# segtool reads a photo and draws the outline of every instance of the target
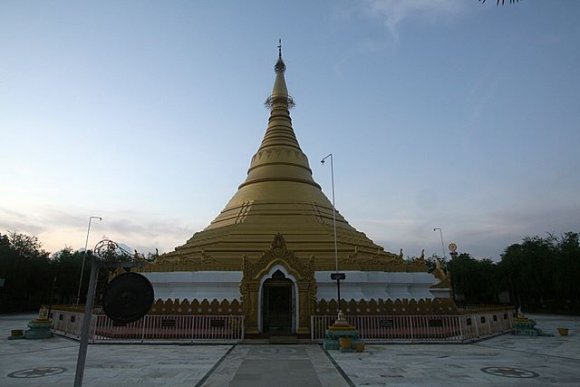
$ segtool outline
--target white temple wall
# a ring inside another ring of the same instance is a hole
[[[190,301],[196,299],[200,301],[206,299],[210,301],[214,299],[220,300],[227,299],[228,301],[241,300],[240,285],[242,278],[242,271],[195,271],[193,272],[158,272],[142,273],[153,285],[155,299],[178,299],[182,300],[186,299]]]
[[[436,297],[431,292],[429,287],[437,282],[434,276],[428,273],[371,272],[357,271],[343,271],[347,278],[341,282],[341,298],[345,300],[356,299],[354,300],[367,299],[432,299]],[[336,281],[331,279],[331,275],[335,271],[317,271],[315,274],[318,289],[317,294],[317,300],[329,300],[337,298],[337,292]]]
[[[381,272],[345,271],[346,279],[341,284],[341,298],[347,300],[394,299],[431,299],[444,296],[445,292],[440,289],[429,288],[438,281],[430,273],[403,273]],[[159,272],[141,273],[150,280],[154,288],[155,299],[204,300],[241,300],[240,285],[243,275],[242,271],[195,271],[193,272]],[[319,271],[314,273],[317,283],[317,300],[327,300],[336,299],[337,295],[336,282],[329,277],[333,271]]]

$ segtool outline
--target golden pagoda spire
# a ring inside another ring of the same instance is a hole
[[[336,212],[319,185],[314,181],[307,157],[300,147],[293,128],[289,110],[294,104],[286,85],[285,76],[286,66],[283,60],[281,42],[278,46],[278,57],[274,67],[275,77],[272,93],[266,102],[270,112],[266,130],[259,148],[252,157],[246,178],[224,208],[205,229],[194,234],[184,245],[176,247],[175,251],[164,256],[165,260],[176,260],[182,262],[206,262],[207,255],[225,267],[241,267],[245,259],[258,260],[271,243],[274,235],[282,234],[296,255],[306,260],[316,257],[318,270],[334,270],[336,257],[334,245],[335,235],[338,243],[338,255],[341,259],[362,260],[383,267],[384,260],[392,260],[397,257],[386,252],[365,235],[352,227],[340,213]],[[333,229],[334,217],[336,221],[336,233]]]
[[[246,181],[239,186],[239,188],[255,183],[269,181],[289,181],[309,184],[320,189],[319,185],[314,182],[306,155],[302,152],[292,126],[292,122],[289,111],[294,106],[294,102],[288,93],[284,75],[286,68],[281,52],[281,40],[278,47],[279,53],[278,59],[274,67],[276,76],[271,96],[266,100],[266,105],[271,109],[268,126],[260,147],[252,159]]]
[[[266,106],[272,109],[274,108],[274,103],[286,104],[286,109],[291,108],[295,105],[293,99],[289,96],[286,85],[284,77],[286,66],[282,58],[282,49],[281,40],[279,40],[278,51],[278,59],[274,67],[276,73],[276,77],[272,93],[270,97],[266,101]]]

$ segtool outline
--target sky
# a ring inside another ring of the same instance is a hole
[[[580,231],[580,28],[580,2],[575,0],[524,0],[514,5],[496,6],[495,1],[457,0],[182,1],[31,1],[3,0],[0,4],[0,233],[17,232],[37,236],[46,251],[84,248],[91,215],[102,219],[92,219],[88,247],[107,237],[142,252],[171,251],[213,221],[245,179],[250,160],[263,138],[269,113],[263,104],[273,87],[278,38],[282,39],[287,85],[297,105],[291,112],[295,133],[325,194],[331,198],[330,170],[318,161],[333,152],[336,206],[349,223],[392,253],[403,249],[405,256],[443,254],[441,239],[476,257],[499,260],[504,249],[524,237]]]

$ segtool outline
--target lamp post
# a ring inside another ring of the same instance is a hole
[[[446,255],[444,246],[443,237],[442,229],[437,227],[433,229],[434,232],[438,230],[440,234],[441,243],[443,252],[443,258],[446,259]]]
[[[78,305],[80,300],[81,288],[82,287],[83,275],[87,251],[88,242],[90,231],[92,219],[99,219],[99,221],[103,221],[101,217],[94,216],[90,216],[89,220],[87,233],[84,252],[82,262],[80,275],[78,291],[77,295],[76,304],[74,305]]]
[[[456,303],[456,295],[455,282],[453,276],[451,272],[451,268],[452,268],[456,258],[458,254],[457,251],[457,245],[453,242],[451,242],[448,246],[450,253],[451,259],[451,263],[450,267],[448,264],[448,273],[450,280],[451,286],[452,298],[455,305]]]
[[[333,156],[331,152],[320,161],[324,165],[326,159],[330,158],[331,172],[332,201],[333,211],[333,222],[334,244],[335,266],[335,273],[331,274],[331,279],[336,280],[337,282],[338,310],[340,314],[341,308],[340,281],[345,279],[345,273],[339,273],[338,266],[337,244],[336,221],[336,212],[335,199],[334,180]]]

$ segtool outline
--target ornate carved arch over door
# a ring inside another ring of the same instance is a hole
[[[243,262],[243,276],[240,288],[244,311],[246,332],[250,335],[262,333],[260,308],[261,298],[261,287],[265,280],[272,276],[272,269],[277,265],[284,269],[286,276],[292,279],[296,287],[297,298],[295,302],[296,307],[294,328],[297,334],[308,334],[310,327],[310,316],[316,302],[316,293],[317,289],[313,266],[313,257],[307,260],[297,258],[292,251],[288,250],[283,236],[279,233],[274,236],[271,246],[257,262],[253,263],[245,258]]]

